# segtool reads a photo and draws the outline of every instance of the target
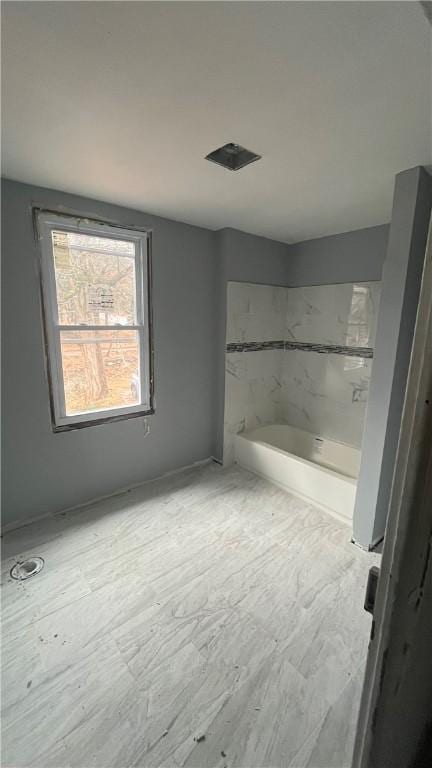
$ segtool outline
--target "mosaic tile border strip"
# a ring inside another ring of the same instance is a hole
[[[296,350],[314,352],[321,354],[337,354],[345,356],[367,358],[373,358],[373,348],[365,347],[357,347],[338,345],[324,344],[301,342],[278,340],[273,341],[255,342],[233,342],[226,345],[226,353],[262,351],[269,350]]]

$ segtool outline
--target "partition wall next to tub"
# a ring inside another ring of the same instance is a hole
[[[380,288],[379,282],[344,284],[290,288],[232,282],[228,284],[224,432],[224,465],[236,461],[255,472],[265,476],[348,521],[352,520],[361,451],[361,444],[372,362]]]

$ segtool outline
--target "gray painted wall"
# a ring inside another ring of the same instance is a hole
[[[388,229],[387,225],[288,246],[278,242],[230,229],[214,232],[80,197],[5,180],[2,185],[3,227],[3,431],[3,524],[19,522],[82,502],[210,456],[222,457],[224,396],[224,359],[226,324],[226,289],[228,280],[278,285],[306,285],[380,279]],[[84,213],[129,224],[153,228],[156,414],[150,418],[150,433],[146,438],[141,418],[54,435],[51,429],[44,356],[37,270],[37,247],[32,233],[31,207],[33,203]]]
[[[392,480],[414,330],[432,202],[432,178],[423,168],[417,167],[398,174],[395,185],[391,223],[386,261],[384,266],[374,358],[363,442],[362,458],[354,517],[354,539],[365,548],[384,535]]]
[[[3,524],[22,521],[67,507],[208,457],[213,453],[215,360],[213,351],[216,326],[215,261],[215,236],[210,231],[59,192],[7,181],[2,185],[3,329]],[[156,413],[150,419],[150,433],[146,438],[142,418],[62,433],[54,434],[51,429],[47,381],[45,371],[38,282],[36,266],[38,256],[32,230],[31,206],[34,202],[47,206],[60,206],[133,225],[152,226],[154,233],[153,264],[154,278],[155,389]]]
[[[290,246],[264,238],[255,236],[232,229],[226,228],[216,233],[218,260],[218,327],[216,357],[217,373],[215,439],[215,457],[221,461],[223,456],[223,433],[225,386],[225,357],[226,335],[227,305],[227,282],[232,281],[259,283],[273,285],[284,285],[286,277],[286,266],[289,255]]]
[[[386,250],[389,228],[388,224],[303,242],[290,246],[287,280],[290,286],[343,283],[358,281],[376,281],[381,279]]]

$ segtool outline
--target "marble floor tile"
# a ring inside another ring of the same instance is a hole
[[[304,547],[319,547],[324,542],[329,545],[334,544],[339,550],[339,557],[343,549],[349,550],[351,558],[356,556],[351,552],[352,548],[350,540],[352,533],[349,526],[339,521],[324,511],[293,496],[290,500],[290,514],[279,514],[265,534],[283,546]]]
[[[203,663],[197,663],[197,659],[189,653],[190,649],[186,647],[180,656],[180,663],[186,662],[184,674],[186,683],[181,686],[175,685],[171,694],[166,688],[160,689],[160,678],[172,676],[174,671],[171,665],[161,667],[158,677],[154,679],[154,684],[148,689],[149,703],[149,724],[146,732],[147,738],[146,748],[138,758],[136,765],[143,766],[176,765],[183,766],[197,744],[197,740],[208,734],[212,724],[230,700],[237,681],[236,670],[221,672],[220,668]]]
[[[90,538],[95,541],[105,538],[117,538],[136,535],[139,528],[162,527],[176,509],[182,509],[180,503],[176,502],[157,481],[115,496],[103,502],[103,506],[96,504],[63,515],[65,529],[74,531],[74,538],[78,540],[79,534],[88,541]]]
[[[362,686],[364,669],[360,669],[347,683],[334,705],[329,708],[324,718],[308,738],[290,764],[288,768],[351,768],[352,755],[354,744],[355,729],[357,720]]]
[[[91,589],[77,566],[52,568],[47,560],[43,569],[37,576],[21,582],[15,581],[9,574],[2,585],[2,623],[4,631],[10,626],[16,630],[20,627],[24,627],[44,616],[54,613],[61,608],[90,593]],[[8,572],[14,563],[15,559],[11,559],[4,564]]]
[[[265,629],[256,623],[252,617],[237,610],[233,610],[222,616],[218,616],[213,625],[208,624],[198,628],[194,635],[193,641],[206,660],[207,664],[221,669],[221,674],[225,670],[229,671],[236,670],[236,687],[237,687],[256,675],[265,661],[275,653],[275,640]]]
[[[70,759],[70,752],[66,747],[62,739],[54,743],[49,745],[48,748],[38,755],[30,753],[20,761],[20,768],[72,768],[72,763]]]
[[[86,595],[80,599],[34,622],[33,626],[39,640],[39,651],[46,669],[57,666],[73,664],[78,658],[87,656],[89,652],[94,652],[95,643],[108,641],[116,628],[126,625],[131,617],[137,617],[150,606],[155,604],[155,594],[151,587],[140,584],[133,577],[120,579]]]
[[[242,564],[240,558],[238,571],[226,580],[225,589],[233,595],[238,595],[236,606],[254,617],[278,642],[287,643],[306,615],[310,615],[322,605],[329,609],[328,599],[352,564],[344,557],[333,562],[333,555],[323,543],[318,553],[312,546],[309,551],[309,557],[305,556],[305,548],[301,549],[297,558],[293,549],[289,550],[278,544],[273,544],[271,548],[265,550],[254,561],[247,561]]]
[[[360,598],[366,588],[367,572],[361,575],[350,572],[338,582],[329,585],[326,598],[302,612],[295,630],[280,649],[307,680],[325,693],[327,699],[333,704],[357,668],[359,659],[365,659],[371,626],[371,616],[364,611]],[[349,599],[358,590],[359,600]],[[308,645],[304,641],[305,637],[312,637],[312,642]]]
[[[1,548],[2,560],[17,556],[22,552],[28,551],[60,536],[62,532],[62,527],[61,523],[53,517],[47,517],[33,523],[3,534],[1,541]]]
[[[21,768],[203,768],[207,766],[239,768],[346,768],[351,748],[371,618],[362,609],[367,570],[380,559],[349,544],[349,529],[322,511],[234,465],[226,469],[210,463],[158,480],[81,509],[59,514],[3,536],[2,589],[2,684],[3,764]],[[25,582],[14,582],[8,574],[12,564],[30,554],[45,557],[44,571]]]
[[[34,626],[29,624],[24,627],[18,628],[14,631],[10,627],[6,632],[3,628],[1,656],[2,668],[2,711],[25,698],[32,685],[37,685],[44,679],[46,671],[39,650],[39,645]]]
[[[106,717],[112,713],[113,717],[125,716],[131,710],[138,706],[147,707],[147,703],[138,698],[134,679],[123,660],[113,640],[103,644],[96,644],[94,652],[68,666],[50,669],[38,684],[32,684],[24,698],[4,709],[2,716],[2,752],[3,764],[17,766],[28,763],[31,756],[35,758],[44,753],[49,746],[53,746],[98,713],[104,712]]]
[[[256,673],[227,700],[207,729],[205,742],[197,744],[183,764],[197,768],[221,764],[221,752],[225,752],[226,758],[223,764],[245,768],[252,766],[287,766],[307,737],[319,725],[329,705],[312,686],[305,686],[303,678],[276,650],[259,668]]]
[[[144,542],[137,536],[119,537],[101,542],[93,547],[92,554],[81,565],[82,572],[91,589],[96,590],[117,579],[133,575],[137,564],[143,580],[143,585],[147,586],[154,578],[155,573],[171,568],[172,557],[179,556],[178,547],[173,536],[166,534],[161,534],[157,538],[153,538],[148,542]]]

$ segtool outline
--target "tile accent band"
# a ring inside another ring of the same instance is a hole
[[[233,342],[226,345],[226,353],[262,351],[267,350],[295,350],[315,352],[321,354],[337,354],[345,356],[368,358],[373,358],[373,348],[365,347],[357,347],[337,345],[313,343],[291,341],[279,340],[274,341],[252,342]]]

